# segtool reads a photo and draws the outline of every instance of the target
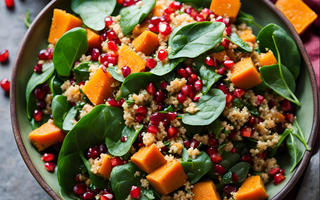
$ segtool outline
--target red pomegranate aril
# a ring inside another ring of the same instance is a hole
[[[158,132],[158,128],[156,126],[152,125],[148,127],[148,130],[147,128],[148,133],[152,133],[156,134]]]
[[[106,33],[102,33],[104,34],[100,35],[99,39],[100,43],[101,44],[106,41],[107,37],[107,34]]]
[[[197,75],[195,74],[194,73],[194,72],[190,66],[186,67],[185,69],[189,76],[193,75],[191,74]]]
[[[171,14],[175,12],[175,10],[169,7],[167,8],[163,11],[163,15],[166,15],[170,16]]]
[[[139,106],[136,111],[138,114],[145,115],[147,114],[148,110],[146,106]]]
[[[132,6],[130,5],[135,5],[137,1],[138,0],[124,0],[123,5],[125,7]]]
[[[224,174],[226,171],[224,167],[219,164],[218,163],[215,167],[215,173],[219,174],[220,175]]]
[[[95,48],[93,48],[92,51],[91,56],[91,60],[94,61],[98,61],[99,59],[100,53],[99,49]]]
[[[90,149],[87,151],[87,155],[86,153],[88,160],[89,158],[96,159],[99,155],[98,148],[88,148]]]
[[[110,30],[106,32],[106,37],[110,40],[114,40],[118,38],[116,32],[114,30]]]
[[[113,22],[113,20],[111,16],[107,16],[105,19],[105,28],[109,28],[109,27]]]
[[[171,27],[170,26],[167,22],[160,22],[158,25],[158,29],[160,34],[165,35],[169,35],[172,31]],[[159,59],[161,60],[160,57]]]
[[[222,67],[218,69],[217,68],[216,72],[221,75],[223,75],[224,74],[226,69],[224,67]]]
[[[180,68],[177,72],[177,74],[183,78],[186,78],[186,80],[189,76],[188,72],[184,69],[182,68]]]
[[[209,133],[208,135],[209,139],[215,139],[215,137],[214,133]]]
[[[162,81],[159,86],[161,89],[166,89],[166,88],[168,84],[166,81]]]
[[[43,118],[43,114],[41,110],[35,110],[33,114],[33,117],[36,122],[41,122]]]
[[[226,102],[227,104],[233,101],[234,98],[235,97],[230,94],[226,94]]]
[[[199,141],[195,139],[191,139],[190,142],[190,147],[194,148],[193,149],[197,148],[200,144],[200,141]]]
[[[114,99],[108,99],[107,101],[111,107],[118,107],[118,102]]]
[[[168,129],[168,133],[171,137],[172,136],[179,132],[177,128],[175,127],[171,127]]]
[[[6,78],[5,78],[1,80],[0,85],[2,89],[6,92],[9,92],[10,90],[10,81]]]
[[[83,174],[79,173],[75,175],[75,180],[76,182],[80,182],[81,180],[80,181],[80,176],[83,176],[81,175]]]
[[[185,148],[189,149],[190,147],[190,142],[187,140],[183,142]]]
[[[198,90],[198,92],[202,90],[203,84],[201,80],[197,80],[194,84],[194,87],[197,92]]]
[[[185,12],[190,15],[190,16],[194,18],[198,15],[198,11],[193,8],[194,7],[190,7],[186,9]]]
[[[293,123],[293,122],[295,118],[295,116],[291,113],[286,113],[288,114],[284,114],[285,118],[291,123]]]
[[[95,193],[92,191],[88,191],[83,194],[83,199],[86,200],[94,200],[95,198]]]
[[[222,157],[221,156],[219,153],[215,153],[211,155],[210,158],[212,162],[213,163],[217,164],[221,162],[222,161]]]
[[[260,105],[264,99],[265,98],[261,95],[258,95],[256,96],[257,100],[257,105]]]
[[[229,26],[225,29],[227,34],[229,36],[230,36],[232,31],[230,26]]]
[[[252,156],[251,158],[250,154],[245,154],[247,155],[243,155],[241,159],[242,161],[247,162],[250,164],[252,164],[253,160],[252,162]]]
[[[263,159],[264,160],[265,159],[267,155],[265,151],[263,152],[262,152],[256,155],[259,159]]]
[[[113,199],[113,195],[109,193],[110,194],[104,194],[100,196],[100,200],[112,200]]]
[[[46,162],[44,165],[45,169],[49,172],[53,172],[56,166],[56,164],[52,162]]]
[[[155,60],[156,59],[150,58],[149,57],[146,61],[146,65],[149,69],[153,69],[156,65],[157,64]]]
[[[137,114],[135,118],[135,120],[139,123],[143,120],[145,116],[140,114]]]
[[[181,104],[187,100],[185,96],[181,93],[180,92],[177,96],[177,100],[178,100],[180,104],[181,102]]]
[[[43,101],[38,101],[36,104],[39,109],[44,109],[46,107],[46,103]]]
[[[202,14],[197,14],[195,18],[195,19],[197,22],[201,22],[206,20]]]
[[[122,66],[122,71],[124,78],[125,78],[131,74],[131,70],[130,67],[126,66],[124,66],[123,68]]]
[[[242,127],[241,130],[241,134],[240,132],[241,136],[246,137],[250,137],[251,136],[252,128],[250,127]]]
[[[287,112],[292,110],[292,106],[290,102],[288,100],[284,99],[281,103],[281,109],[283,112]]]
[[[7,8],[13,8],[14,6],[14,0],[5,0],[5,5],[6,3]]]
[[[251,127],[255,127],[253,126],[257,124],[257,118],[253,116],[251,116],[250,115],[248,125]]]
[[[212,15],[213,13],[210,9],[206,8],[205,8],[201,10],[200,14],[202,14],[206,20],[207,19],[208,19],[211,13]]]
[[[98,147],[98,150],[100,154],[102,153],[106,153],[107,151],[107,149],[105,145],[104,144],[100,144]]]
[[[285,180],[285,176],[279,173],[280,174],[276,174],[273,179],[273,183],[276,185],[280,184],[281,182]]]
[[[229,24],[229,22],[221,16],[218,16],[216,19],[217,22],[223,22],[227,27]]]
[[[51,48],[49,48],[47,49],[48,55],[48,59],[52,60],[53,58],[53,50],[55,49]]]
[[[115,157],[111,159],[111,165],[114,167],[120,165],[122,165],[126,163],[126,161],[121,159],[120,157]]]
[[[41,158],[44,162],[50,162],[54,160],[55,158],[54,154],[48,153],[44,153]]]
[[[149,83],[146,88],[146,90],[150,95],[154,95],[156,92],[156,91],[155,87],[153,83]]]
[[[80,81],[78,84],[79,86],[84,85],[85,85],[85,82],[84,81]]]
[[[279,172],[280,174],[285,175],[285,170],[284,169],[280,169]]]
[[[93,191],[95,195],[99,194],[100,193],[100,189],[99,188],[95,188]]]
[[[121,107],[125,101],[122,97],[118,102],[118,107]]]
[[[236,153],[236,149],[237,150],[234,146],[231,151],[233,154]]]
[[[223,83],[222,83],[218,86],[218,90],[219,89],[225,94],[229,94],[229,91],[227,86]]]
[[[230,140],[234,139],[232,138],[238,133],[234,130],[230,130],[232,131],[228,134],[228,139]]]
[[[126,142],[127,140],[127,136],[123,136],[123,138],[122,136],[120,141],[122,142]]]
[[[173,112],[171,112],[169,111],[166,115],[170,121],[174,120],[177,116],[177,114]]]
[[[44,60],[48,59],[48,55],[49,55],[46,49],[44,49],[40,51],[38,55],[39,60]]]
[[[40,100],[44,98],[42,97],[44,97],[46,93],[42,90],[38,88],[37,87],[34,91],[34,94],[37,100]]]
[[[223,38],[222,42],[219,44],[222,46],[226,49],[228,49],[230,42],[228,39],[224,38]]]
[[[283,133],[285,129],[284,124],[284,122],[280,122],[276,124],[276,127],[278,134],[282,134]]]
[[[148,27],[149,30],[155,33],[158,33],[159,32],[158,25],[157,23],[157,25],[151,24],[149,24]]]
[[[139,199],[140,197],[141,189],[137,186],[131,186],[130,192],[130,196],[136,199]]]
[[[112,54],[109,54],[109,56],[107,58],[108,65],[111,64],[114,66],[117,64],[118,60],[117,56]],[[107,65],[106,67],[108,67]]]
[[[151,18],[149,22],[151,24],[156,26],[161,22],[160,18],[159,18],[156,16],[155,16]]]
[[[118,48],[115,42],[113,41],[109,41],[108,44],[108,49],[113,51],[116,52],[118,51]]]
[[[166,97],[166,93],[165,93],[161,91],[157,91],[155,95],[154,101],[157,103],[159,103],[164,102],[164,101]]]
[[[188,96],[189,94],[193,89],[193,87],[189,85],[186,85],[181,88],[181,92],[184,96]]]
[[[189,84],[193,85],[197,80],[198,79],[195,79],[190,76],[187,81],[187,84]]]
[[[276,106],[276,104],[274,100],[272,99],[268,101],[268,105],[270,109]]]
[[[205,61],[207,65],[214,67],[217,67],[217,64],[214,57],[213,56],[209,56],[207,57],[206,57]]]
[[[238,98],[240,98],[245,94],[245,90],[238,88],[236,90],[235,88],[234,95],[235,96]]]
[[[238,177],[236,173],[232,172],[232,178],[233,182],[238,182],[239,181]]]
[[[218,153],[218,151],[217,147],[209,147],[207,150],[207,154],[210,156],[216,153]]]
[[[74,194],[78,196],[81,195],[86,192],[87,188],[87,186],[83,183],[79,183],[75,185],[73,189]]]
[[[209,146],[211,146],[218,147],[219,145],[219,143],[217,139],[211,138],[209,140]]]
[[[232,60],[225,60],[223,63],[224,67],[228,69],[232,68],[234,64],[234,61]]]
[[[150,117],[150,121],[154,122],[158,122],[158,123],[164,119],[164,114],[162,113],[153,113]]]
[[[172,21],[169,15],[164,15],[160,17],[160,22],[165,22],[170,23]]]
[[[233,195],[231,194],[237,191],[237,188],[235,186],[227,185],[223,188],[223,192],[229,197],[230,197]]]
[[[280,168],[276,167],[274,168],[272,168],[272,169],[268,171],[268,174],[271,176],[275,176],[280,170]]]
[[[160,50],[159,51],[157,56],[160,61],[161,61],[167,58],[167,51],[162,49]]]
[[[183,7],[182,6],[181,2],[173,1],[175,2],[173,2],[168,6],[172,9],[175,10],[179,10]]]
[[[8,60],[9,56],[9,51],[7,50],[2,50],[0,53],[0,62],[6,62]]]
[[[194,103],[195,102],[198,102],[200,100],[200,96],[197,96],[193,98]]]

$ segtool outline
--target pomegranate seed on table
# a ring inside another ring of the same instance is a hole
[[[235,98],[230,94],[226,94],[226,102],[227,104],[231,102],[233,102],[231,101]]]
[[[185,12],[190,15],[190,16],[194,18],[199,14],[197,10],[196,10],[192,7],[190,7],[186,9]]]
[[[9,56],[9,51],[7,50],[2,50],[0,53],[0,62],[6,62],[8,60]]]
[[[218,147],[219,145],[219,143],[217,139],[211,138],[209,140],[209,146],[211,146]]]
[[[194,88],[190,85],[186,85],[181,88],[181,92],[184,96],[188,96],[188,95],[193,89]]]
[[[74,194],[78,196],[81,195],[86,192],[87,188],[87,186],[83,183],[79,183],[75,185],[73,189]]]
[[[183,142],[185,148],[189,149],[190,147],[190,142],[188,140]]]
[[[158,25],[158,29],[160,34],[164,35],[168,35],[172,32],[172,28],[170,26],[167,22],[160,22]]]
[[[257,124],[257,118],[253,116],[251,116],[250,115],[248,125],[251,127],[255,127],[253,126]]]
[[[198,80],[197,77],[198,76],[193,76],[193,77],[190,76],[187,81],[187,84],[193,84]],[[196,77],[196,79],[194,78]]]
[[[47,60],[49,55],[49,54],[46,49],[43,49],[42,51],[41,49],[38,55],[39,60]]]
[[[202,90],[203,84],[201,80],[197,80],[194,84],[194,87],[197,92],[198,90],[198,92]]]
[[[198,102],[200,99],[200,97],[198,96],[194,97],[193,100],[194,102]]]
[[[126,142],[127,140],[127,136],[123,136],[123,138],[122,136],[120,141],[122,142]]]
[[[100,200],[112,200],[113,199],[113,195],[109,193],[110,194],[104,194],[100,196]]]
[[[1,80],[0,85],[2,89],[6,92],[9,92],[10,90],[10,81],[6,78],[5,78]]]
[[[164,15],[160,17],[160,22],[165,22],[170,23],[171,21],[171,19],[169,15]]]
[[[80,182],[81,180],[80,181],[80,176],[83,174],[79,173],[75,175],[75,180],[76,182]]]
[[[216,72],[221,75],[223,75],[224,74],[226,69],[224,67],[222,67],[218,69],[217,68]]]
[[[224,174],[226,171],[224,167],[219,164],[218,163],[215,167],[215,173],[219,174],[220,175]]]
[[[268,101],[268,105],[270,109],[276,106],[276,105],[275,101],[271,99],[271,100]]]
[[[236,149],[237,150],[234,146],[231,151],[233,154],[236,153]]]
[[[130,196],[136,199],[139,199],[140,197],[141,189],[137,186],[131,186],[130,192]]]
[[[229,197],[233,196],[232,195],[231,193],[238,191],[237,190],[237,188],[235,186],[227,185],[223,188],[223,192]]]
[[[38,101],[36,104],[39,109],[44,109],[46,107],[46,103],[43,101]]]
[[[179,132],[177,128],[175,127],[171,127],[168,129],[168,133],[171,137],[172,136]]]
[[[130,67],[126,66],[124,66],[123,68],[122,66],[122,71],[124,78],[125,78],[131,74],[131,70]]]
[[[217,164],[221,162],[222,160],[222,158],[220,154],[219,153],[215,153],[210,156],[211,162]]]
[[[136,111],[138,114],[145,115],[147,114],[148,110],[146,106],[139,106]]]
[[[48,55],[48,59],[52,60],[53,58],[53,53],[54,49],[53,48],[49,48],[47,49]]]
[[[95,48],[93,48],[91,54],[91,60],[94,61],[98,61],[100,54],[100,53],[99,49]]]
[[[162,113],[153,113],[150,117],[151,124],[156,125],[160,123],[160,120],[161,122],[164,118],[164,114]]]
[[[209,147],[207,150],[207,154],[210,156],[216,153],[218,153],[218,148],[216,147]]]
[[[158,23],[157,25],[151,24],[149,24],[148,27],[149,30],[155,33],[158,33],[159,32]]]
[[[156,91],[155,87],[153,83],[149,83],[146,88],[146,90],[150,95],[154,95],[156,92]]]
[[[154,101],[157,103],[159,103],[164,102],[164,101],[166,97],[166,93],[165,93],[161,91],[157,91],[155,95]]]
[[[238,88],[236,88],[234,92],[234,96],[238,97],[236,98],[240,98],[245,94],[245,90]]]
[[[156,134],[158,132],[158,128],[156,126],[152,125],[148,127],[148,130],[147,128],[148,133],[152,133]]]
[[[41,122],[43,118],[43,114],[41,110],[35,110],[33,114],[33,117],[36,122]]]
[[[278,134],[282,134],[283,133],[285,129],[284,124],[284,122],[281,122],[276,124],[276,128],[278,132]]]
[[[250,154],[245,154],[247,155],[243,155],[241,159],[242,161],[247,162],[250,164],[252,164],[253,160],[252,162],[252,158]]]
[[[43,99],[46,94],[44,91],[38,88],[35,88],[34,93],[35,96],[37,100],[39,100]]]
[[[221,22],[225,24],[227,27],[229,24],[229,22],[221,16],[219,16],[216,18],[216,22]]]
[[[267,155],[265,151],[263,152],[262,152],[256,155],[257,157],[264,160],[265,159]]]
[[[54,160],[55,158],[54,154],[48,153],[44,153],[41,158],[42,160],[46,162],[50,162]]]
[[[163,15],[166,15],[170,16],[171,14],[175,12],[175,10],[169,7],[167,8],[163,11]]]
[[[53,172],[56,166],[56,164],[52,162],[46,162],[44,165],[45,169],[49,172]]]
[[[14,6],[14,0],[5,0],[5,5],[6,3],[7,8],[13,8]]]
[[[199,141],[195,139],[191,139],[190,142],[190,147],[194,148],[193,149],[197,148],[200,144],[200,141]]]
[[[106,41],[107,37],[107,34],[106,33],[102,33],[104,34],[100,35],[99,39],[100,43],[101,44]]]
[[[280,184],[281,182],[285,180],[285,176],[279,173],[280,174],[276,174],[273,179],[273,183],[276,185]]]
[[[86,200],[94,200],[95,198],[95,193],[94,192],[90,190],[91,191],[86,191],[83,195],[83,199]]]
[[[181,104],[187,100],[185,96],[181,93],[180,92],[177,96],[177,100],[178,100],[180,104],[181,102]]]
[[[234,61],[232,60],[225,60],[223,63],[224,67],[228,69],[231,69],[233,67],[234,63]]]
[[[140,148],[144,146],[144,144],[143,143],[139,143],[138,145]]]
[[[207,19],[208,19],[211,14],[213,14],[213,13],[210,9],[206,8],[205,8],[201,10],[200,14],[203,15],[204,18]]]
[[[166,81],[162,81],[159,86],[161,89],[166,89],[166,88],[168,84]]]
[[[218,90],[219,89],[225,94],[229,94],[229,90],[227,86],[228,85],[226,85],[223,83],[222,83],[218,86]]]
[[[240,132],[241,136],[246,137],[250,137],[251,136],[252,128],[250,127],[242,127],[241,130],[241,134]]]
[[[135,120],[139,123],[143,120],[145,116],[140,114],[137,114],[135,118]]]
[[[272,169],[268,171],[268,174],[271,176],[275,176],[280,170],[280,168],[276,167],[274,168],[272,168]]]
[[[177,71],[177,74],[183,78],[188,78],[189,76],[189,75],[185,69],[181,68]]]
[[[113,22],[113,20],[111,16],[107,16],[105,19],[105,28],[109,28],[109,27]]]

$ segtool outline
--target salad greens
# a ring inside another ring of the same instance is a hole
[[[245,162],[239,162],[229,169],[227,173],[223,175],[222,179],[222,183],[226,184],[230,184],[235,182],[232,179],[232,173],[235,173],[237,175],[238,179],[237,183],[238,182],[240,182],[240,183],[244,181],[248,174],[251,166],[250,165],[249,163]]]
[[[230,41],[238,46],[242,49],[248,52],[253,52],[253,48],[251,47],[240,38],[237,33],[233,32],[234,33],[231,33],[230,37],[226,36],[225,37]]]
[[[184,61],[186,59],[184,58],[178,58],[180,59],[175,59],[171,60],[167,63],[164,65],[163,66],[162,62],[157,62],[157,66],[156,64],[155,68],[151,69],[150,72],[158,76],[162,76],[167,74],[169,73],[176,68],[179,64],[180,63]]]
[[[235,23],[238,24],[242,23],[240,22],[244,22],[248,25],[251,25],[252,24],[256,26],[261,29],[264,28],[256,22],[255,21],[253,16],[244,12],[240,10],[238,14],[237,19]]]
[[[52,114],[54,121],[55,125],[61,129],[64,130],[63,127],[64,121],[66,117],[67,113],[68,113],[72,106],[71,105],[67,100],[67,97],[66,97],[62,95],[57,95],[53,98],[52,103]]]
[[[83,62],[81,63],[72,70],[74,73],[76,81],[77,84],[82,81],[85,81],[89,79],[90,72],[89,71],[90,66],[91,62]]]

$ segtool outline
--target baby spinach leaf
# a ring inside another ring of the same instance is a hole
[[[62,124],[63,130],[68,131],[69,131],[73,128],[74,124],[74,120],[77,114],[78,114],[78,110],[76,106],[73,106],[68,112],[63,121],[63,126]]]
[[[53,96],[62,94],[61,86],[63,83],[63,81],[59,79],[56,75],[54,75],[50,78],[49,82],[49,86],[51,90],[51,92]]]
[[[164,65],[163,66],[162,62],[157,62],[157,66],[156,64],[155,68],[151,69],[150,72],[158,76],[162,76],[169,73],[170,72],[174,69],[177,65],[185,60],[185,58],[178,58],[180,59],[175,59],[171,60],[167,63]]]
[[[241,156],[247,154],[249,154],[248,145],[247,146],[246,142],[242,141],[233,141],[233,144],[236,149],[236,152]]]
[[[191,114],[187,113],[182,116],[182,121],[184,124],[198,126],[196,125],[202,126],[211,124],[212,122],[218,118],[223,111],[225,107],[226,103],[226,98],[224,94],[221,90],[217,89],[211,89],[207,94],[202,96],[198,102],[196,103],[196,107],[200,110],[195,113],[196,114]]]
[[[82,81],[85,81],[89,79],[90,72],[89,71],[90,66],[88,65],[92,63],[90,62],[84,62],[80,63],[77,67],[73,69],[73,71],[75,75],[76,82],[77,84]]]
[[[237,163],[240,157],[241,156],[237,153],[232,153],[231,151],[229,152],[224,151],[221,155],[222,159],[222,162],[221,160],[220,165],[221,165],[226,169],[224,170],[228,170],[231,167]],[[238,152],[238,149],[237,150]]]
[[[63,35],[58,41],[54,49],[53,54],[53,62],[55,69],[56,69],[59,76],[69,76],[71,70],[76,60],[78,60],[81,56],[82,55],[86,53],[88,49],[88,46],[87,33],[85,29],[77,27],[70,30]]]
[[[113,78],[120,82],[124,82],[125,79],[122,73],[120,74],[119,75],[116,71],[117,66],[111,66],[107,68],[108,71]]]
[[[212,0],[201,0],[203,1],[195,0],[179,0],[179,2],[184,3],[190,4],[195,6],[199,8],[202,7],[202,8],[206,8],[210,7],[211,1]]]
[[[134,28],[137,24],[139,24],[144,20],[154,7],[156,2],[155,0],[142,0],[143,4],[141,6],[137,5],[135,5],[123,8],[120,12],[121,16],[120,23],[121,29],[123,34],[126,35],[130,33]]]
[[[242,162],[238,163],[229,169],[227,173],[223,175],[222,179],[222,183],[226,184],[230,184],[235,182],[232,179],[232,172],[233,172],[237,175],[239,180],[236,182],[240,182],[240,183],[244,181],[248,175],[250,168],[250,164],[246,162]]]
[[[215,22],[196,22],[198,23],[193,23],[183,26],[178,27],[170,34],[168,46],[172,47],[168,55],[169,59],[181,58],[183,57],[194,58],[209,50],[213,48],[222,40],[223,32],[225,27],[225,23]]]
[[[230,37],[226,36],[225,37],[230,41],[238,46],[242,49],[248,52],[252,52],[253,50],[253,48],[251,47],[240,38],[237,33],[233,32],[234,33],[231,33]]]
[[[299,139],[304,145],[306,149],[306,150],[310,151],[311,149],[312,148],[308,146],[305,140],[305,137],[298,123],[296,117],[293,122],[293,129],[292,134],[296,135]]]
[[[286,130],[282,133],[280,138],[276,146],[270,153],[268,156],[270,158],[274,157],[276,153],[278,148],[287,137],[292,131],[288,129],[284,129]]]
[[[256,22],[255,21],[253,16],[246,13],[242,11],[241,10],[238,14],[237,19],[235,23],[238,24],[242,23],[240,22],[244,22],[248,25],[252,24],[256,26],[261,29],[264,28]]]
[[[193,184],[197,182],[201,177],[209,172],[212,167],[212,163],[210,157],[205,152],[201,151],[199,155],[194,159],[188,159],[187,161],[181,162],[182,168],[183,166],[184,170],[189,178],[190,183]],[[187,151],[186,148],[183,148],[183,152]]]
[[[36,100],[34,96],[35,95],[31,95],[34,89],[39,85],[45,82],[51,77],[54,72],[54,68],[53,63],[47,63],[43,65],[42,69],[43,73],[39,74],[35,72],[32,75],[27,84],[26,89],[27,114],[29,119],[31,118],[33,112],[36,108]]]
[[[220,136],[221,131],[225,128],[222,125],[220,120],[218,119],[220,118],[217,119],[212,123],[209,125],[208,125],[207,129],[209,133],[214,133],[216,139],[218,139]]]
[[[62,95],[57,95],[53,98],[52,103],[52,114],[54,121],[55,125],[61,129],[63,130],[63,123],[65,118],[67,114],[71,108],[71,106],[69,102],[67,101],[67,97],[66,97]]]
[[[248,107],[247,108],[252,115],[256,117],[259,117],[259,112],[257,108],[255,108],[248,103],[241,100],[242,99],[236,98],[232,101],[232,103],[233,105],[241,109],[244,107]]]
[[[287,148],[291,158],[291,162],[290,160],[292,166],[290,170],[290,172],[294,172],[293,171],[297,165],[301,160],[305,152],[305,147],[303,143],[293,134],[291,133],[287,139],[286,142]]]
[[[104,29],[105,28],[105,24],[104,19],[112,13],[116,6],[117,1],[115,0],[72,0],[71,3],[71,9],[77,14],[79,14],[85,25],[94,30],[99,31]]]

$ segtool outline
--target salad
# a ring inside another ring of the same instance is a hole
[[[183,0],[179,2],[170,0],[107,0],[103,1],[71,0],[72,14],[60,9],[54,10],[47,48],[40,51],[38,55],[39,60],[27,85],[26,94],[27,111],[33,130],[29,135],[30,141],[42,155],[47,171],[52,172],[56,170],[63,197],[75,199],[98,199],[102,200],[121,199],[238,199],[268,199],[265,184],[280,184],[295,168],[309,147],[296,119],[295,110],[302,106],[294,93],[296,86],[295,81],[299,75],[301,59],[297,46],[282,28],[275,24],[269,24],[264,27],[255,22],[252,16],[241,11],[241,0],[224,1],[220,0],[205,1]],[[277,162],[276,156],[289,151],[292,167],[290,172],[285,172]],[[250,25],[258,27],[261,31],[255,36]]]

